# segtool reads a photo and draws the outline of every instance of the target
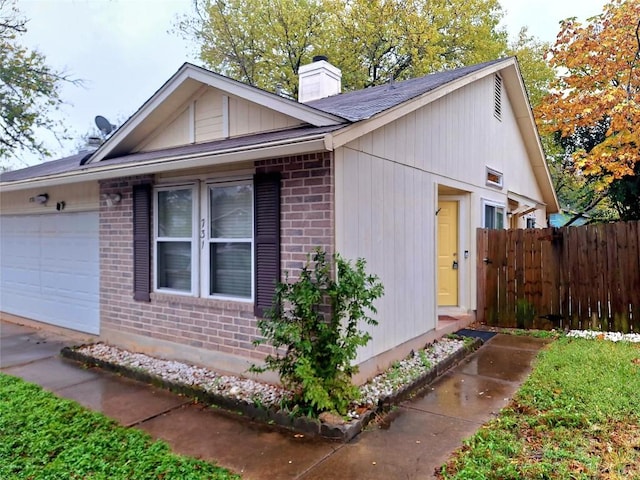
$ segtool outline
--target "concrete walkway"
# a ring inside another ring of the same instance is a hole
[[[383,422],[372,425],[348,444],[298,436],[294,433],[247,421],[195,403],[184,397],[99,370],[86,368],[57,356],[63,346],[78,343],[72,338],[2,321],[0,325],[0,371],[40,385],[59,396],[75,400],[88,408],[102,412],[126,426],[133,426],[169,443],[175,452],[215,462],[240,474],[245,479],[408,479],[432,478],[434,472],[463,441],[505,406],[529,372],[531,363],[545,340],[497,334],[476,352],[431,384],[421,396],[402,404]]]

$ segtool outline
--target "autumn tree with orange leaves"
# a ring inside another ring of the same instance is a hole
[[[573,174],[593,180],[596,192],[594,203],[603,198],[624,192],[624,198],[613,198],[614,204],[623,219],[640,215],[640,185],[637,180],[640,173],[640,0],[613,0],[604,6],[603,12],[582,24],[574,18],[563,21],[555,45],[550,49],[549,63],[558,73],[549,93],[535,111],[541,133],[558,135],[561,140],[572,145]]]

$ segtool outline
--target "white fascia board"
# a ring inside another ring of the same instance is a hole
[[[344,119],[321,111],[288,99],[274,95],[259,89],[205,70],[187,63],[182,66],[174,75],[97,150],[87,163],[95,163],[102,160],[161,104],[187,79],[192,79],[221,90],[288,115],[315,126],[327,126],[345,123]]]
[[[514,58],[512,69],[507,70],[502,76],[505,83],[505,88],[512,104],[517,123],[524,141],[535,177],[542,191],[547,209],[547,213],[560,212],[560,205],[554,188],[535,120],[529,101],[524,83],[518,64]]]
[[[360,121],[333,134],[333,143],[332,148],[337,148],[409,114],[451,93],[488,75],[492,74],[515,64],[515,58],[508,58],[503,61],[494,64],[443,85],[418,97],[407,101],[397,106],[379,113],[368,119]]]
[[[189,154],[150,160],[129,164],[118,164],[92,167],[90,171],[82,170],[63,173],[39,178],[10,182],[0,183],[1,191],[6,192],[24,190],[30,188],[39,188],[83,182],[104,180],[122,177],[160,173],[171,171],[264,159],[297,155],[326,150],[324,133],[292,140],[280,141],[213,152],[202,152],[198,154]]]
[[[103,159],[143,121],[159,105],[163,102],[189,77],[188,72],[190,65],[185,63],[162,87],[139,108],[112,136],[108,138],[106,142],[97,149],[87,163],[90,164],[98,162]]]

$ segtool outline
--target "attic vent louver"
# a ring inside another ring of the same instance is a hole
[[[494,116],[499,120],[501,120],[502,108],[502,80],[500,76],[496,74],[494,78]]]

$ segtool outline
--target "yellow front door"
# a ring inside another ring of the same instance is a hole
[[[438,207],[437,222],[438,234],[437,238],[438,244],[437,248],[438,288],[438,306],[458,306],[458,263],[459,259],[457,254],[458,244],[458,201],[438,201]]]

